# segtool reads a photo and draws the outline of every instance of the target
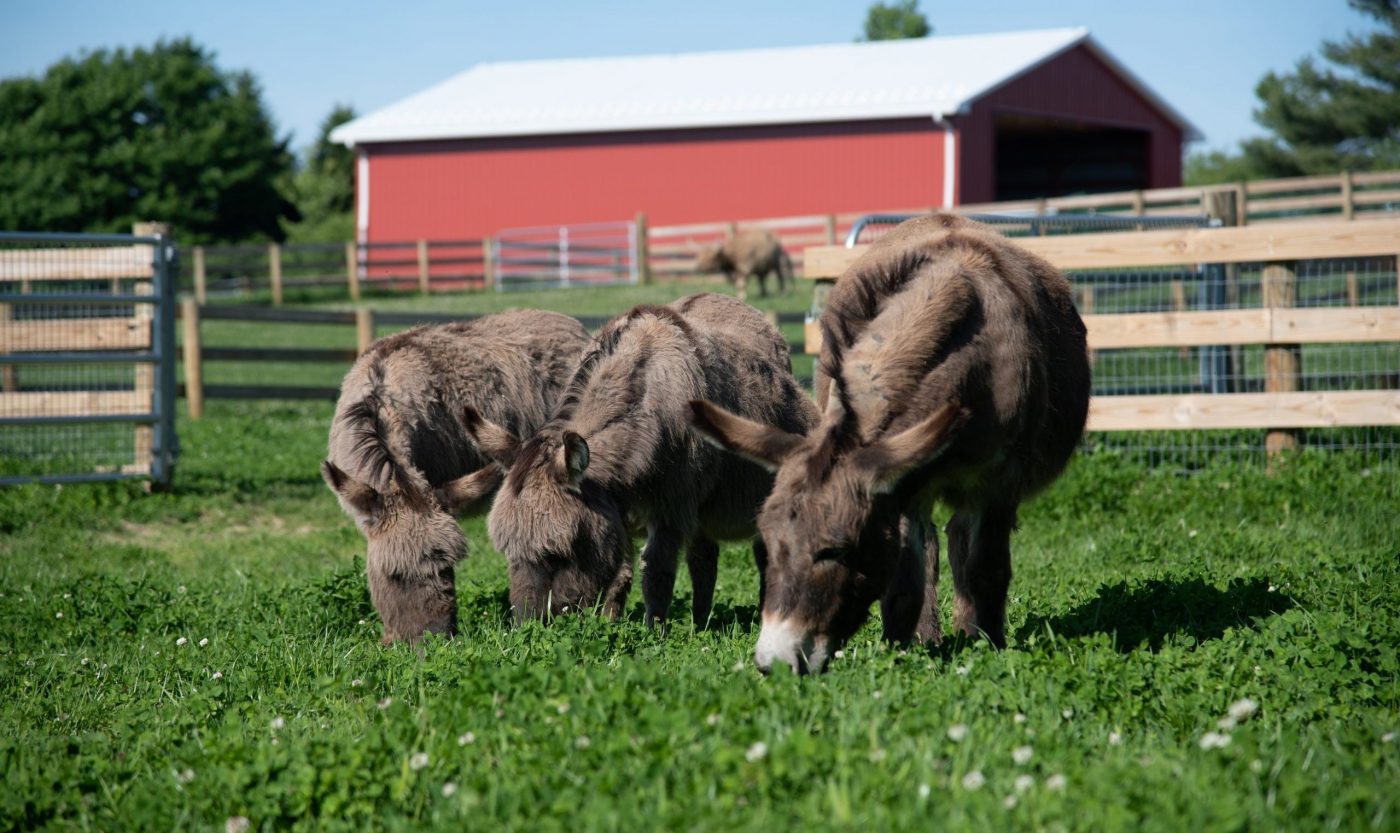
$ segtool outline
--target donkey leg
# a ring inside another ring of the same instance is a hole
[[[696,535],[687,545],[687,564],[693,590],[692,610],[694,626],[698,629],[703,628],[708,622],[712,608],[717,575],[717,565],[719,554],[719,548],[716,542],[702,535]]]
[[[1010,535],[1015,525],[1015,510],[1001,507],[985,507],[979,512],[957,512],[949,524],[949,554],[955,582],[955,627],[967,635],[983,634],[998,648],[1005,647],[1005,610],[1007,593],[1012,575],[1009,548]]]
[[[892,642],[908,642],[917,635],[923,639],[920,627],[923,621],[927,593],[924,534],[927,524],[916,516],[903,515],[900,521],[900,546],[897,563],[890,576],[886,591],[881,600],[883,635],[886,640]]]
[[[604,595],[602,607],[604,615],[615,622],[624,612],[627,598],[630,592],[633,578],[632,566],[629,559],[621,568]]]
[[[734,281],[736,288],[736,296],[741,301],[746,301],[747,297],[747,287],[749,275],[745,272],[740,272],[736,273]]]
[[[651,527],[642,555],[643,593],[646,611],[644,620],[648,626],[664,623],[668,617],[677,569],[677,556],[682,538],[673,530],[662,527]]]
[[[940,574],[940,553],[937,527],[925,513],[919,523],[919,541],[922,545],[922,556],[925,567],[924,580],[924,598],[916,631],[917,638],[921,643],[941,644],[942,638],[938,600],[938,586]]]

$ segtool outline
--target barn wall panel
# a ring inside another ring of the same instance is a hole
[[[976,203],[994,200],[994,115],[999,112],[1028,114],[1104,126],[1149,130],[1150,162],[1148,188],[1173,187],[1181,184],[1182,131],[1083,45],[1059,55],[979,99],[968,114],[954,121],[961,131],[960,202]]]
[[[477,237],[512,227],[631,219],[641,209],[654,225],[938,205],[943,195],[943,133],[930,118],[830,124],[388,144],[369,146],[371,193],[370,240]]]

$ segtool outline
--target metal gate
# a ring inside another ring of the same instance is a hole
[[[159,485],[168,485],[179,450],[174,427],[175,392],[175,247],[163,236],[61,234],[0,232],[0,484],[31,482],[55,483],[149,477]]]
[[[639,277],[637,225],[630,221],[509,229],[499,232],[494,239],[495,286],[500,290],[553,288],[588,285],[637,284]]]

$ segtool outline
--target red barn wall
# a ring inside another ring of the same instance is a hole
[[[1050,60],[977,100],[968,114],[953,120],[959,132],[960,175],[956,181],[957,203],[976,203],[993,201],[995,192],[994,117],[998,112],[1034,115],[1108,127],[1133,128],[1149,131],[1149,188],[1173,187],[1181,184],[1182,131],[1082,44]]]
[[[944,131],[929,118],[856,122],[537,137],[374,144],[367,146],[369,170],[369,240],[475,238],[513,227],[625,220],[644,210],[651,224],[658,225],[940,205],[943,193]]]

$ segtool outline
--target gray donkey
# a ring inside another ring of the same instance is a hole
[[[739,232],[724,242],[704,250],[698,255],[694,268],[697,273],[722,272],[730,283],[736,286],[740,300],[746,300],[748,279],[757,278],[760,296],[767,297],[766,279],[769,273],[775,273],[779,291],[786,291],[794,281],[791,261],[776,235],[765,229],[751,229]]]
[[[809,433],[779,430],[707,402],[692,403],[695,426],[716,442],[777,469],[775,487],[757,521],[771,556],[756,659],[761,670],[781,661],[800,671],[818,671],[867,618],[872,601],[881,597],[885,638],[940,640],[937,606],[938,542],[929,514],[939,498],[955,510],[947,530],[955,591],[955,626],[968,635],[983,633],[998,648],[1004,645],[1005,604],[1011,573],[1009,541],[1020,502],[1051,483],[1068,462],[1085,425],[1090,386],[1084,325],[1074,309],[1069,284],[1055,268],[982,225],[949,214],[911,220],[877,242],[837,281],[821,319],[823,341],[817,390],[822,423]]]
[[[608,323],[593,340],[549,423],[532,436],[495,424],[478,411],[467,410],[464,421],[479,446],[509,470],[489,517],[490,537],[509,562],[511,601],[518,618],[541,617],[602,603],[603,611],[614,618],[621,612],[632,583],[632,528],[645,527],[643,591],[648,625],[666,620],[672,598],[679,549],[684,543],[694,591],[692,616],[698,627],[707,621],[712,606],[719,540],[754,537],[756,511],[772,486],[772,476],[759,466],[713,449],[688,428],[688,402],[699,397],[717,401],[754,422],[786,432],[804,433],[817,419],[816,409],[792,376],[787,344],[758,311],[728,296],[698,293],[664,306],[642,305]],[[754,544],[761,575],[765,558],[760,541]]]
[[[501,313],[466,322],[417,328],[376,341],[346,374],[330,432],[328,457],[322,464],[322,475],[368,540],[367,574],[372,601],[384,624],[383,643],[418,640],[425,631],[453,634],[457,624],[453,565],[466,554],[466,541],[453,515],[482,513],[504,474],[478,450],[459,420],[463,408],[472,407],[516,431],[529,433],[544,424],[590,337],[577,320],[554,313],[527,310]]]

